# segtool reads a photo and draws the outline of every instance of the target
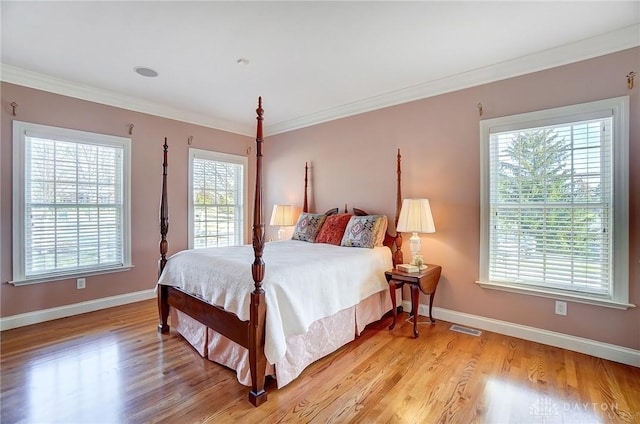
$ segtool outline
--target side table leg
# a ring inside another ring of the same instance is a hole
[[[432,294],[431,292],[429,303],[429,316],[431,323],[435,323],[436,322],[434,318],[432,316],[432,310],[433,302],[435,294],[435,290]]]
[[[393,330],[396,324],[397,318],[396,296],[396,285],[395,281],[391,280],[389,283],[390,296],[392,304],[393,318],[392,324],[389,326],[389,330]]]
[[[418,318],[419,295],[420,291],[418,285],[411,285],[412,310],[413,314],[413,330],[414,338],[418,338],[417,322]]]

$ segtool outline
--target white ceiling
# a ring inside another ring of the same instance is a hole
[[[466,2],[362,2],[266,2],[106,1],[100,2],[2,1],[2,80],[247,135],[254,134],[256,97],[263,96],[265,111],[265,133],[274,134],[345,116],[568,63],[640,45],[640,1],[624,2],[599,1],[545,2],[538,1]],[[133,72],[136,66],[150,67],[160,73],[157,78],[145,78]],[[241,57],[249,61],[246,65],[236,63]]]

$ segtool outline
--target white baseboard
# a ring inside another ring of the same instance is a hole
[[[21,314],[0,318],[0,331],[39,323],[47,321],[71,316],[135,302],[155,298],[156,296],[154,289],[147,290],[109,297],[53,308]]]
[[[484,317],[440,308],[433,306],[433,318],[453,323],[515,337],[569,350],[633,366],[640,367],[640,351],[616,345],[537,328]],[[428,316],[428,305],[420,304],[418,311],[419,315]],[[404,311],[411,311],[410,301],[402,301]]]
[[[465,313],[434,307],[433,312],[434,318],[453,323],[472,327],[497,333],[520,338],[574,351],[633,366],[640,367],[640,351],[620,346],[527,326]],[[0,331],[34,324],[135,302],[155,298],[156,294],[153,289],[83,302],[54,308],[0,318]],[[420,304],[418,314],[428,317],[428,305]],[[410,301],[403,301],[402,306],[408,312],[411,308]]]

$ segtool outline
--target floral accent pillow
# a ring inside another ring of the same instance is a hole
[[[328,216],[317,235],[316,240],[317,243],[326,243],[336,245],[340,245],[347,225],[352,215],[344,213],[345,214],[337,214]]]
[[[387,217],[383,215],[368,215],[364,216],[352,216],[350,219],[341,242],[341,246],[354,247],[371,248],[383,245],[384,237],[387,225]]]
[[[292,237],[293,240],[299,240],[314,243],[318,233],[327,215],[321,214],[302,213],[299,217],[295,228]]]

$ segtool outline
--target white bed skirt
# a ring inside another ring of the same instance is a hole
[[[367,325],[378,320],[387,312],[391,310],[391,303],[388,291],[382,291],[365,299],[357,305],[343,310],[331,316],[315,321],[310,327],[308,333],[286,337],[286,353],[283,359],[275,365],[267,363],[266,375],[276,376],[278,389],[294,380],[311,363],[331,353],[355,339]],[[194,348],[202,356],[236,371],[238,381],[245,386],[251,386],[251,378],[248,357],[248,350],[207,327],[185,314],[172,308],[171,313],[171,324]],[[401,292],[396,294],[398,299],[402,299]]]

